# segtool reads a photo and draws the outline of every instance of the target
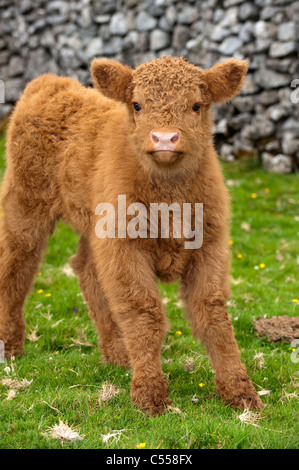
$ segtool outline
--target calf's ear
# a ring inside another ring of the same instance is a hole
[[[130,97],[131,91],[132,74],[133,70],[128,66],[126,66],[115,60],[103,58],[104,59],[94,59],[91,64],[91,73],[94,86],[104,95],[109,98],[124,102],[128,102]]]
[[[203,72],[206,85],[207,85],[212,102],[227,102],[240,92],[248,69],[248,63],[245,59],[241,61],[233,58],[217,64],[210,69]]]

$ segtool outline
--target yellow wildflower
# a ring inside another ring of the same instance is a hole
[[[292,299],[293,304],[294,303],[298,303],[299,301],[299,300],[295,298],[296,299]]]
[[[203,383],[199,383],[199,387],[201,388],[205,386],[205,384]]]
[[[177,336],[178,335],[182,335],[182,332],[180,331],[176,331]]]
[[[265,194],[269,194],[270,193],[270,189],[269,188],[265,188],[264,191]]]
[[[146,447],[146,443],[144,441],[143,443],[137,444],[136,447],[140,449],[145,448]]]
[[[229,245],[233,245],[233,240],[229,240]]]
[[[39,294],[43,293],[43,289],[40,289],[36,292]]]
[[[265,264],[264,263],[260,263],[259,267],[262,269],[266,268],[265,267]]]
[[[51,293],[47,293],[46,295],[45,293],[45,297],[50,297],[51,295]]]
[[[243,257],[243,255],[239,253],[238,252],[237,257],[238,259],[242,259]]]
[[[252,193],[251,196],[252,200],[253,199],[257,198],[257,194],[256,193]]]

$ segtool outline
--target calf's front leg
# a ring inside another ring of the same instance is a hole
[[[233,327],[227,312],[227,299],[229,295],[228,279],[229,257],[227,248],[223,244],[211,243],[194,253],[193,259],[184,277],[182,292],[186,302],[188,315],[191,321],[194,334],[205,346],[215,372],[215,379],[216,391],[224,402],[238,409],[250,408],[257,409],[262,407],[262,403],[250,380],[245,367],[241,362],[238,347],[235,339]]]
[[[125,242],[104,251],[110,255],[106,258],[103,251],[96,261],[102,286],[115,322],[120,329],[133,371],[131,387],[131,398],[141,410],[151,415],[161,414],[171,402],[168,396],[168,386],[161,368],[161,350],[167,327],[167,321],[161,302],[157,287],[157,282],[149,255],[145,252],[129,249]]]

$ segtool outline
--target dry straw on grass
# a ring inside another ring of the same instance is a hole
[[[68,422],[65,423],[61,420],[59,420],[59,424],[54,425],[53,427],[48,429],[48,432],[43,434],[46,437],[48,437],[61,440],[62,445],[66,442],[74,442],[78,440],[82,440],[84,438],[83,437],[79,435],[80,434],[66,423]]]
[[[100,406],[101,406],[106,403],[112,399],[118,394],[122,392],[123,391],[119,389],[114,385],[110,383],[106,382],[102,385],[101,391],[100,389],[99,394],[98,402]]]

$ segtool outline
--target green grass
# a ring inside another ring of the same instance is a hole
[[[181,308],[177,303],[177,285],[160,285],[162,296],[168,299],[167,308],[170,325],[162,355],[163,369],[168,379],[173,406],[181,410],[152,419],[139,412],[129,398],[131,372],[116,366],[102,364],[95,331],[88,317],[88,312],[81,295],[76,278],[67,277],[61,270],[75,251],[78,238],[69,227],[59,222],[25,307],[27,337],[24,357],[0,366],[0,448],[118,448],[134,448],[141,443],[152,449],[243,448],[298,448],[298,364],[292,363],[290,345],[283,343],[272,344],[254,334],[253,321],[257,316],[298,315],[299,305],[291,300],[298,298],[298,257],[299,210],[298,175],[269,175],[255,164],[244,161],[222,165],[226,176],[229,181],[233,211],[231,234],[232,243],[232,293],[229,308],[241,354],[257,390],[271,390],[270,394],[262,397],[265,406],[256,425],[243,423],[238,417],[241,413],[225,406],[216,395],[213,382],[213,373],[204,349],[192,335]],[[75,428],[84,439],[71,443],[51,438],[47,433],[60,419]],[[3,378],[33,381],[29,387],[16,393],[15,397],[8,400],[8,389],[1,384]],[[104,382],[112,383],[123,391],[101,407],[98,400],[100,390]],[[103,443],[102,436],[116,430],[123,430],[118,442]],[[4,169],[4,138],[0,142],[0,179]],[[255,355],[263,353],[264,364],[261,369]],[[189,371],[183,366],[191,359],[195,370]],[[245,221],[251,227],[249,232],[240,227]]]

